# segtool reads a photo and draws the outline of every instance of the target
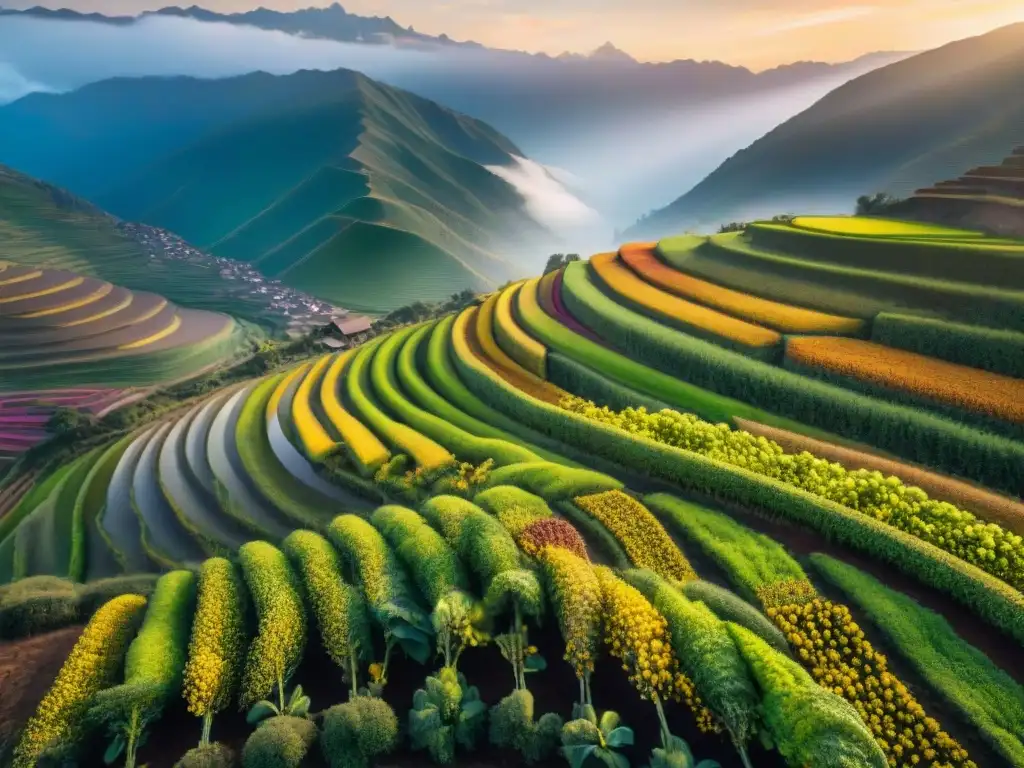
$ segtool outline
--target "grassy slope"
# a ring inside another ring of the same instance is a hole
[[[34,104],[49,132],[59,120],[79,115],[99,104],[124,108],[145,103],[149,113],[127,118],[115,128],[132,146],[126,151],[143,155],[132,172],[112,152],[102,132],[115,126],[92,122],[94,140],[62,134],[55,138],[112,160],[108,166],[84,162],[62,147],[62,160],[35,159],[35,165],[78,185],[75,190],[92,190],[97,201],[122,217],[162,226],[220,255],[258,262],[268,273],[330,299],[367,309],[386,309],[410,300],[412,294],[390,292],[399,285],[393,278],[415,264],[418,276],[434,283],[414,298],[435,299],[461,288],[505,281],[512,267],[495,254],[512,242],[543,234],[526,213],[515,189],[482,166],[511,163],[511,155],[523,154],[511,142],[485,125],[426,100],[348,72],[304,72],[268,81],[258,75],[213,82],[174,79],[145,81],[153,92],[166,94],[177,110],[151,104],[152,94],[140,92],[139,80],[94,88],[65,101],[41,99],[13,111],[0,111],[0,139],[7,121],[27,120],[24,114]],[[360,279],[388,287],[370,292],[349,282],[356,271]],[[376,259],[354,258],[348,254],[354,246],[382,256]],[[158,115],[167,123],[146,132],[142,124]],[[83,167],[105,176],[105,186],[86,178]],[[164,135],[169,125],[180,126],[179,140]],[[346,232],[352,221],[376,225]],[[263,84],[262,95],[250,93],[256,80]],[[27,155],[23,146],[9,150],[18,157]],[[396,243],[395,228],[409,234]]]
[[[626,235],[663,235],[702,223],[715,224],[733,219],[781,212],[769,210],[751,213],[752,208],[769,208],[792,196],[811,201],[816,193],[847,197],[851,202],[858,195],[885,189],[904,194],[940,179],[954,177],[970,166],[1000,161],[1019,140],[1024,120],[1024,102],[1019,97],[1020,80],[1024,77],[1024,24],[1017,24],[974,38],[959,41],[868,73],[839,88],[732,157],[691,190]]]

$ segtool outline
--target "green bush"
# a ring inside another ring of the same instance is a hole
[[[313,722],[305,718],[285,716],[277,716],[264,721],[246,740],[242,754],[242,768],[299,768],[316,739],[317,731]]]
[[[498,468],[491,472],[487,484],[488,488],[503,485],[508,485],[520,487],[550,502],[569,499],[577,496],[622,489],[624,485],[619,481],[606,475],[590,470],[574,468],[548,462],[528,462]]]
[[[870,554],[899,568],[922,582],[946,592],[997,627],[1024,641],[1024,596],[1004,582],[922,540],[838,504],[749,471],[635,435],[629,435],[609,425],[602,424],[529,397],[490,374],[483,364],[459,355],[456,359],[468,385],[499,407],[533,427],[557,435],[621,466],[729,501],[760,509],[792,522],[811,527],[832,540]]]
[[[254,605],[258,622],[257,633],[249,648],[241,685],[240,705],[244,709],[269,696],[276,690],[283,710],[285,685],[297,668],[304,652],[307,635],[307,618],[299,580],[281,551],[267,542],[255,541],[243,545],[239,550],[239,562]]]
[[[1024,765],[1024,689],[978,650],[961,639],[943,617],[923,607],[910,598],[889,588],[853,567],[821,554],[813,554],[810,559],[817,571],[838,588],[872,621],[887,640],[933,689],[959,710],[983,738],[1012,765],[1018,768]]]
[[[535,720],[535,706],[533,694],[526,690],[517,690],[503,699],[490,710],[490,743],[499,748],[513,749],[521,754],[524,762],[529,765],[552,756],[560,743],[563,719],[555,713],[547,713]]]
[[[677,589],[651,571],[627,571],[622,577],[642,593],[667,620],[673,648],[679,660],[681,670],[692,680],[697,693],[706,705],[725,725],[737,750],[745,757],[746,745],[757,731],[759,697],[744,661],[737,650],[726,625],[705,604],[690,601]]]
[[[851,392],[749,358],[658,324],[615,303],[590,282],[584,264],[567,267],[563,284],[565,303],[582,321],[620,347],[634,359],[726,396],[736,397],[777,414],[870,444],[902,457],[954,474],[966,475],[989,486],[1012,493],[1024,491],[1018,467],[1024,462],[1024,444],[988,434],[941,417]]]
[[[872,340],[882,344],[933,357],[1018,378],[1024,378],[1024,334],[1015,331],[963,324],[941,319],[882,312],[876,316],[872,325]]]
[[[730,591],[708,581],[691,581],[682,586],[683,594],[690,600],[703,603],[722,621],[734,623],[743,627],[760,638],[776,650],[788,655],[790,651],[786,638],[782,633],[762,612]]]
[[[477,494],[473,499],[473,503],[497,518],[514,537],[518,537],[526,526],[537,520],[551,517],[552,513],[544,499],[515,486],[494,486]]]
[[[87,622],[98,609],[109,600],[123,594],[136,594],[144,596],[151,594],[158,577],[154,574],[113,577],[84,584],[75,584],[69,580],[53,576],[39,576],[29,577],[0,587],[0,640],[12,640],[43,633],[75,624]]]
[[[499,466],[516,463],[541,460],[533,452],[517,444],[500,438],[480,437],[453,424],[437,415],[421,409],[406,399],[398,380],[399,374],[404,373],[404,381],[415,386],[417,378],[415,368],[403,367],[396,372],[398,351],[416,329],[412,327],[394,332],[378,346],[370,364],[370,381],[379,400],[403,422],[424,435],[438,442],[462,460],[478,463],[491,459]]]
[[[289,534],[282,543],[282,550],[293,563],[305,588],[306,603],[311,606],[319,627],[323,645],[332,660],[349,680],[354,693],[358,688],[358,662],[370,662],[373,650],[368,610],[362,594],[353,586],[344,582],[340,559],[336,551],[326,539],[314,532],[299,530]]]
[[[771,734],[776,747],[790,765],[809,766],[835,766],[845,768],[887,768],[886,757],[852,705],[831,691],[819,686],[803,668],[787,657],[775,651],[757,636],[736,624],[728,624],[729,631],[761,691],[764,723]]]
[[[141,629],[129,647],[126,655],[124,684],[99,692],[90,711],[90,719],[105,723],[114,739],[112,750],[117,754],[122,748],[127,754],[126,765],[134,766],[135,752],[148,724],[159,717],[167,703],[180,694],[195,603],[196,579],[194,572],[179,569],[166,574],[160,578],[149,601]]]
[[[233,751],[224,744],[216,743],[211,743],[191,749],[175,764],[174,768],[234,768],[237,764],[237,757]]]
[[[323,723],[320,742],[324,757],[330,768],[370,768],[375,758],[391,752],[399,744],[399,722],[391,706],[381,699],[373,697],[358,696],[345,703],[333,706],[323,713]]]

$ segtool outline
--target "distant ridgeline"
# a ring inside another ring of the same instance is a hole
[[[523,198],[512,186],[483,166],[514,165],[524,153],[489,126],[409,93],[377,83],[357,73],[343,70],[276,77],[261,73],[221,80],[178,78],[119,79],[101,82],[65,95],[36,94],[0,109],[0,161],[73,190],[122,218],[167,229],[215,255],[254,263],[264,274],[337,305],[365,311],[385,311],[415,300],[438,301],[463,288],[483,288],[504,282],[518,272],[509,259],[526,253],[551,236],[525,212]]]

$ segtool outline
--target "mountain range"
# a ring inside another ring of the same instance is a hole
[[[955,177],[971,166],[997,164],[1024,136],[1024,26],[1024,22],[940,47],[867,73],[840,87],[728,159],[689,192],[637,224],[626,236],[653,237],[693,228],[706,229],[728,221],[764,217],[784,212],[829,213],[851,210],[857,196],[882,191],[901,197],[944,178]]]
[[[121,218],[167,229],[213,254],[253,263],[265,274],[336,305],[380,312],[416,299],[438,300],[464,288],[482,288],[517,276],[526,269],[517,257],[543,259],[542,245],[555,237],[527,213],[524,195],[485,165],[515,174],[523,154],[511,141],[481,122],[348,70],[330,72],[304,71],[281,78],[261,73],[226,79],[154,78],[108,80],[65,95],[35,94],[0,109],[0,161],[68,189]]]

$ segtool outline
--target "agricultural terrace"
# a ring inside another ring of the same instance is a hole
[[[131,291],[94,277],[85,277],[61,270],[41,269],[5,262],[8,266],[0,274],[0,325],[0,407],[7,408],[7,399],[24,390],[39,391],[41,400],[52,394],[58,403],[78,407],[70,396],[80,391],[84,407],[96,412],[117,401],[85,397],[101,388],[145,387],[180,379],[236,356],[247,347],[248,330],[227,315],[179,307],[156,294]],[[69,380],[84,389],[66,393],[52,392],[65,386]],[[6,425],[0,424],[0,446],[7,445]]]
[[[198,744],[181,766],[236,750],[245,765],[297,765],[320,754],[329,766],[385,764],[387,752],[412,752],[425,762],[450,765],[464,751],[529,764],[684,765],[704,757],[729,766],[1024,766],[1024,688],[1018,659],[1024,639],[1024,446],[1017,428],[1024,335],[1022,245],[969,233],[880,220],[808,217],[720,236],[638,244],[499,289],[456,315],[408,326],[349,351],[319,357],[212,394],[148,427],[33,476],[8,478],[0,492],[0,582],[0,633],[13,639],[70,624],[88,624],[46,692],[23,701],[30,718],[8,750],[16,766],[29,766],[53,746],[93,765],[109,746],[114,761],[164,763]],[[25,297],[63,283],[8,267],[0,291]],[[41,616],[32,607],[42,597],[61,610]],[[964,278],[953,259],[981,266]],[[107,731],[80,728],[84,712]],[[982,279],[998,267],[1006,279]]]

